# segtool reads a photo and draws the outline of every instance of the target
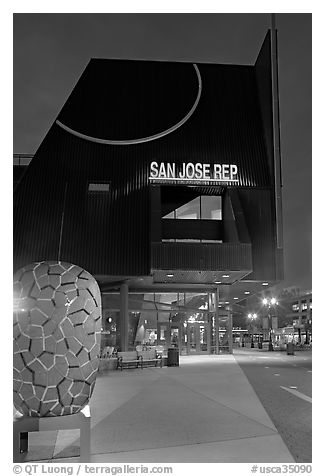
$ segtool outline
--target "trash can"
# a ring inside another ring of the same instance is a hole
[[[167,366],[179,366],[179,349],[175,347],[171,347],[173,348],[168,348],[168,353]]]
[[[293,342],[289,342],[288,344],[287,342],[287,355],[294,355],[294,346]]]

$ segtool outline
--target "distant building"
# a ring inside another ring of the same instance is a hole
[[[309,343],[312,332],[312,290],[303,291],[298,295],[285,298],[288,305],[288,311],[286,315],[287,321],[291,322],[295,332],[298,336],[298,341]]]
[[[249,331],[246,336],[247,343],[249,342],[252,334],[263,335],[263,340],[269,340],[269,330],[272,329],[273,339],[275,346],[281,346],[292,340],[303,344],[311,342],[312,330],[312,290],[306,290],[303,291],[296,287],[290,287],[277,292],[271,289],[259,293],[240,303],[244,307],[239,320],[237,319],[236,324],[241,321],[244,326],[245,319],[248,324]],[[275,304],[268,309],[263,304],[263,298],[271,299],[275,298]],[[255,313],[257,317],[253,322],[248,318]]]

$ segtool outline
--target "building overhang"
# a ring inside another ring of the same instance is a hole
[[[175,271],[178,282],[192,282],[203,283],[220,281],[220,277],[224,275],[228,277],[227,284],[231,284],[252,272],[253,268],[252,263],[251,243],[193,243],[171,242],[151,243],[151,267],[154,280],[158,282],[164,282],[167,274],[171,274]]]

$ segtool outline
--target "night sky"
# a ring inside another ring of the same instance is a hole
[[[254,64],[270,23],[270,15],[262,13],[252,14],[221,14],[217,13],[173,14],[71,14],[14,14],[14,91],[14,153],[35,153],[91,57],[134,59],[154,59],[232,64]],[[312,27],[311,14],[297,14],[289,13],[276,15],[279,45],[279,73],[283,201],[285,276],[283,287],[294,286],[302,289],[311,289],[311,249],[312,245],[311,222],[311,182],[312,168],[311,135],[311,104]]]

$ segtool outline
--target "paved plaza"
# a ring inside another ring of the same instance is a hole
[[[294,462],[293,458],[233,355],[201,356],[180,357],[180,367],[151,368],[108,371],[98,375],[94,393],[90,401],[91,415],[91,463],[131,462],[210,463],[225,463]],[[24,461],[73,462],[79,461],[79,435],[77,430],[29,434],[29,450]]]

